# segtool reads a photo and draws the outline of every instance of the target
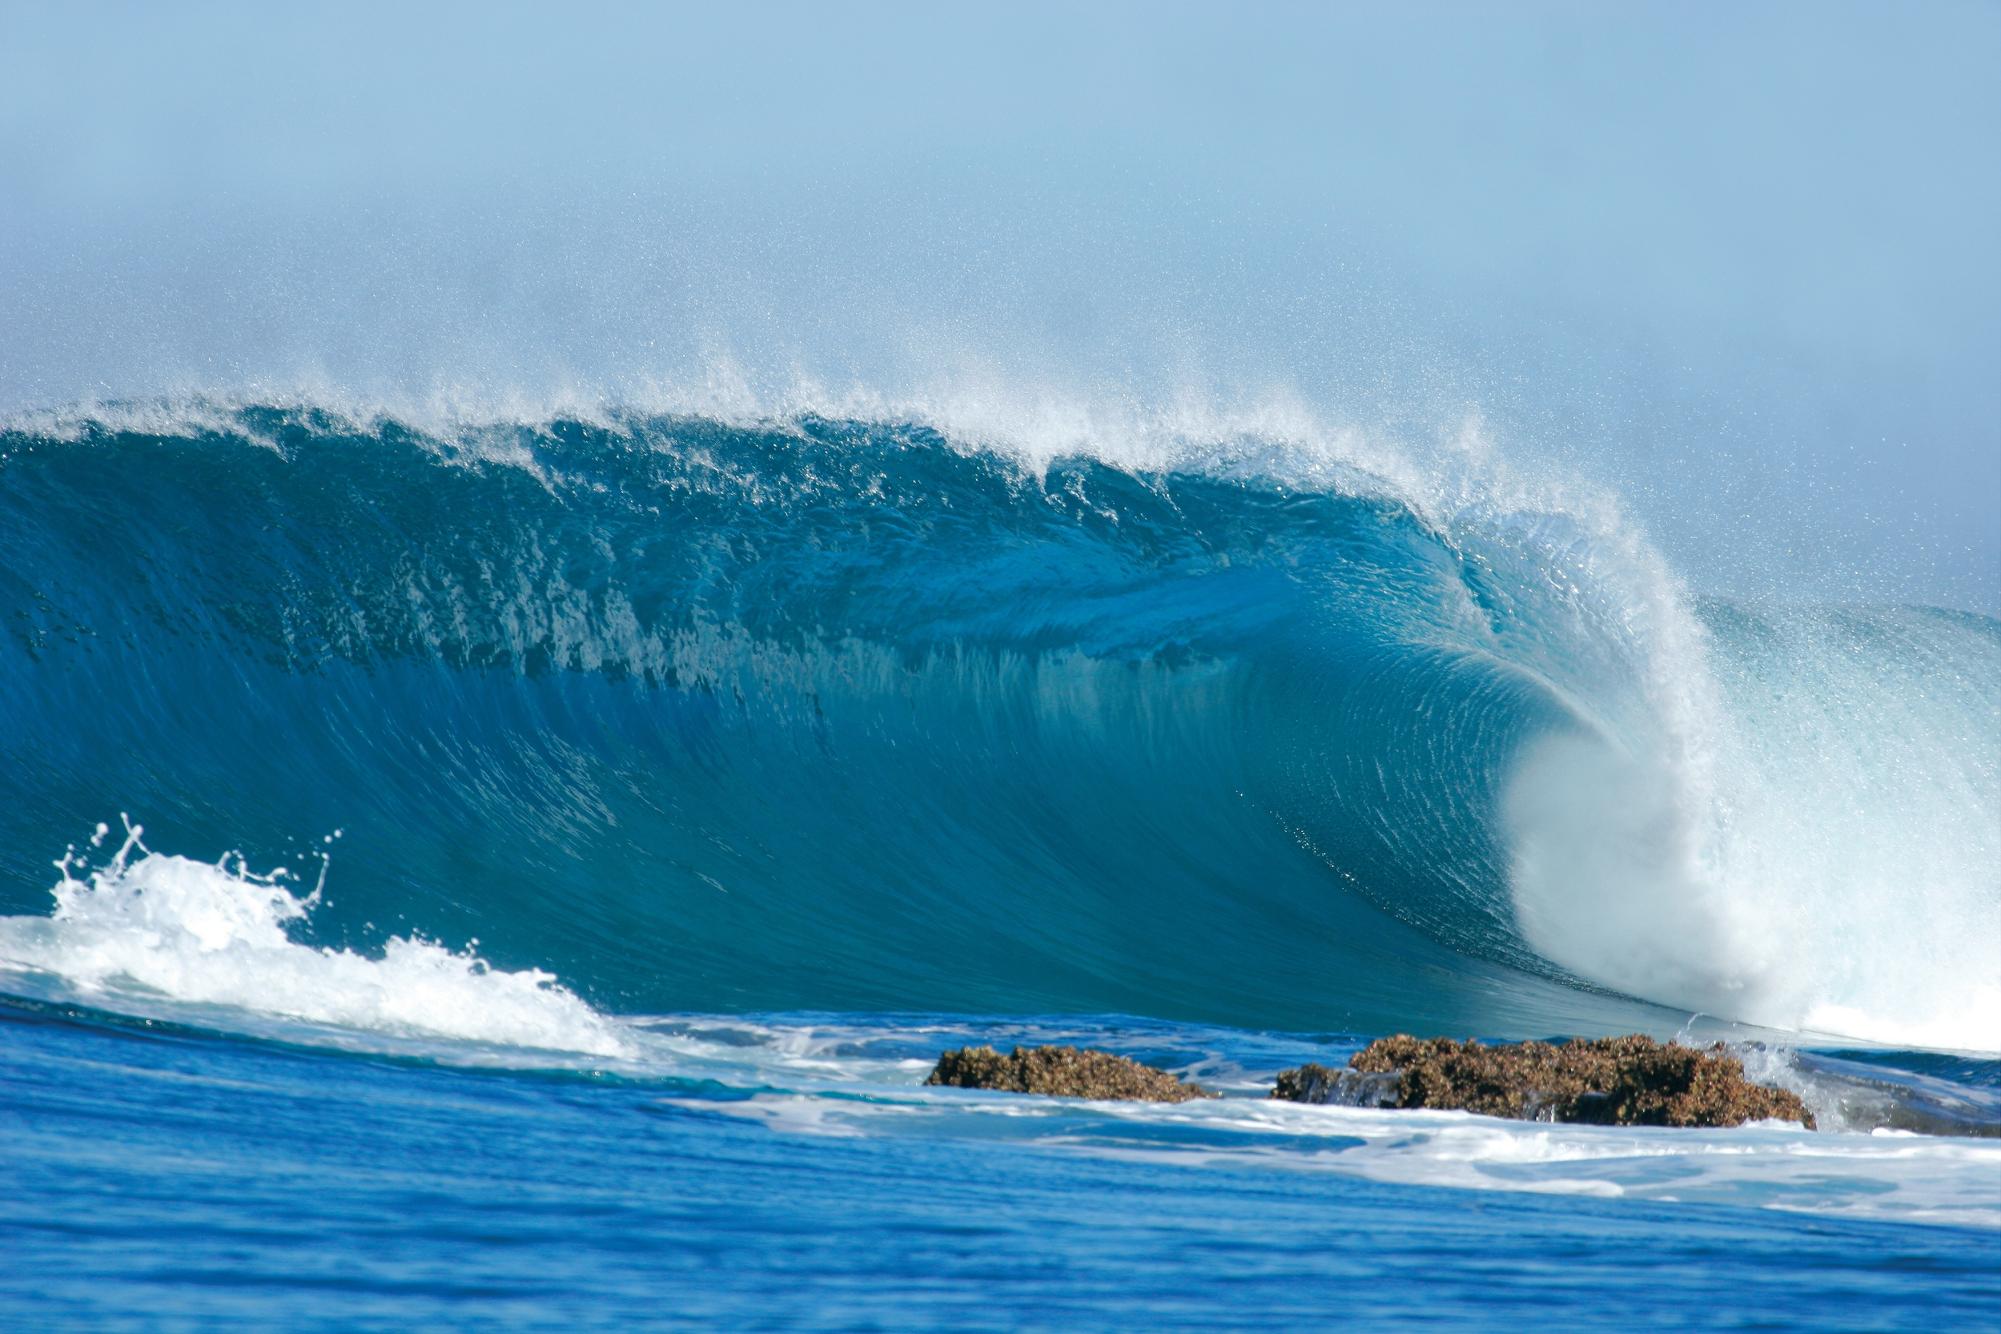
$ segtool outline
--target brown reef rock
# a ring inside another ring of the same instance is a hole
[[[1182,1082],[1173,1075],[1105,1051],[1064,1046],[1017,1047],[1005,1056],[989,1045],[944,1052],[925,1083],[932,1085],[1099,1099],[1174,1102],[1217,1096],[1195,1084]]]
[[[1764,1119],[1791,1120],[1813,1129],[1814,1117],[1794,1093],[1748,1082],[1741,1062],[1720,1043],[1706,1049],[1664,1043],[1639,1035],[1553,1044],[1535,1041],[1489,1047],[1477,1042],[1399,1035],[1378,1040],[1354,1055],[1346,1071],[1310,1064],[1281,1073],[1271,1097],[1304,1102],[1341,1102],[1404,1108],[1456,1109],[1516,1119],[1603,1124],[1726,1127]]]

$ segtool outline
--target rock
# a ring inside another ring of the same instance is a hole
[[[1276,1078],[1276,1085],[1269,1096],[1274,1099],[1308,1103],[1345,1103],[1349,1100],[1342,1094],[1342,1072],[1316,1063],[1307,1063],[1297,1068],[1281,1071]]]
[[[1005,1056],[989,1045],[944,1052],[925,1084],[1049,1095],[1100,1099],[1172,1102],[1218,1096],[1197,1085],[1183,1082],[1171,1074],[1105,1051],[1064,1046],[1017,1047]]]
[[[1748,1082],[1741,1062],[1720,1043],[1705,1049],[1662,1043],[1640,1035],[1553,1044],[1535,1041],[1497,1046],[1399,1035],[1375,1041],[1352,1058],[1345,1072],[1311,1064],[1281,1073],[1271,1097],[1306,1102],[1339,1102],[1411,1108],[1456,1109],[1515,1119],[1626,1125],[1732,1126],[1763,1119],[1791,1120],[1813,1129],[1815,1120],[1795,1093]]]
[[[1395,1107],[1399,1105],[1400,1081],[1397,1071],[1364,1073],[1348,1069],[1334,1069],[1313,1063],[1279,1073],[1271,1098],[1301,1102],[1370,1107]]]

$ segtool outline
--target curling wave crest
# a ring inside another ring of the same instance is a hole
[[[1983,617],[1908,607],[1749,606],[1694,598],[1612,499],[1514,473],[1476,430],[1422,451],[1274,412],[1125,422],[938,408],[853,415],[594,412],[433,422],[295,404],[209,402],[44,415],[0,432],[0,706],[26,724],[0,743],[0,910],[39,912],[48,851],[100,810],[137,808],[181,846],[232,846],[275,860],[299,830],[346,827],[342,893],[284,936],[283,903],[229,929],[243,993],[284,994],[283,967],[394,972],[510,999],[528,1041],[593,1051],[586,1008],[532,969],[548,968],[609,1011],[910,1007],[965,1012],[1117,1011],[1275,1027],[1450,1028],[1499,1034],[1677,1024],[1690,1010],[1771,1027],[1966,1050],[2001,1046],[2001,626]],[[69,936],[65,967],[187,987],[200,935],[164,933],[122,886],[195,900],[228,872],[143,857],[46,928],[10,923],[10,939]],[[489,970],[417,938],[480,939]]]

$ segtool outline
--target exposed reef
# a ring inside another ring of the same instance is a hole
[[[1399,1035],[1377,1040],[1353,1056],[1346,1071],[1310,1064],[1280,1073],[1271,1097],[1302,1102],[1461,1110],[1514,1119],[1625,1125],[1724,1127],[1765,1119],[1789,1120],[1814,1128],[1814,1118],[1795,1093],[1749,1082],[1740,1060],[1720,1045],[1695,1049],[1638,1035],[1552,1044],[1536,1041],[1488,1047],[1477,1042]]]
[[[925,1084],[1096,1099],[1179,1102],[1218,1095],[1166,1072],[1105,1051],[1064,1046],[1017,1047],[1005,1056],[989,1045],[943,1052]]]

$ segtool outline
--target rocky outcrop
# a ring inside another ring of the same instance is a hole
[[[1064,1046],[1017,1047],[1005,1056],[989,1045],[944,1052],[925,1084],[1096,1099],[1179,1102],[1216,1095],[1197,1085],[1181,1081],[1173,1075],[1105,1051]]]
[[[1791,1120],[1813,1128],[1813,1116],[1794,1093],[1749,1082],[1740,1061],[1719,1044],[1704,1049],[1659,1042],[1640,1035],[1562,1043],[1529,1042],[1488,1047],[1478,1043],[1400,1035],[1375,1041],[1352,1058],[1346,1071],[1311,1064],[1281,1073],[1271,1097],[1296,1101],[1462,1110],[1516,1119],[1627,1125],[1732,1126],[1763,1119]]]

